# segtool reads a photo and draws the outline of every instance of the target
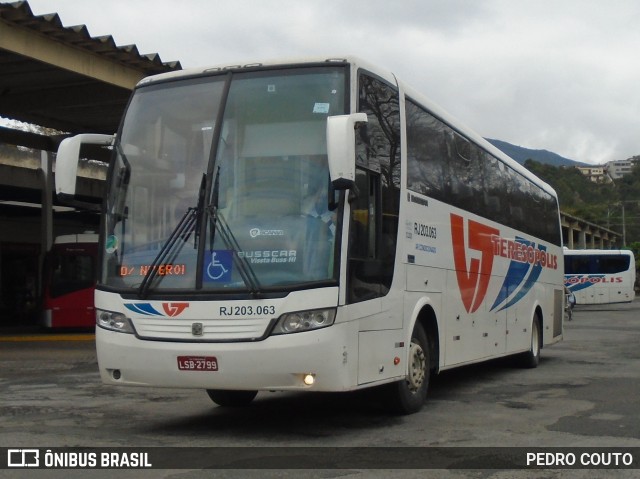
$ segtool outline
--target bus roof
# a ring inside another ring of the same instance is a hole
[[[245,70],[267,67],[286,67],[309,64],[326,64],[337,63],[363,65],[366,62],[353,56],[329,56],[327,57],[301,57],[283,58],[254,61],[246,61],[234,63],[228,63],[188,69],[154,75],[141,79],[137,86],[145,85],[150,82],[163,81],[210,74],[219,72]],[[380,68],[371,67],[378,73]],[[367,65],[368,70],[370,65]]]
[[[565,256],[570,255],[614,255],[633,256],[633,252],[629,250],[623,250],[615,249],[611,250],[595,249],[588,249],[572,250],[564,248],[563,251]]]

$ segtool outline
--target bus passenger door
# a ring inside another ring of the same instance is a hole
[[[347,303],[358,303],[380,297],[384,295],[381,277],[384,273],[378,252],[379,232],[379,198],[380,194],[379,181],[379,174],[360,168],[356,168],[356,191],[353,195],[351,206],[349,253]]]
[[[367,114],[367,122],[359,125],[356,131],[355,146],[356,159],[355,186],[349,193],[349,239],[347,269],[346,299],[352,319],[360,318],[360,331],[400,329],[403,325],[402,308],[386,307],[403,295],[391,290],[396,256],[400,194],[400,172],[401,162],[399,93],[396,86],[360,70],[358,77],[358,112]]]
[[[359,365],[358,380],[359,384],[400,376],[404,370],[404,362],[394,365],[394,358],[403,355],[405,342],[403,326],[402,290],[392,288],[397,245],[401,168],[400,114],[399,93],[396,85],[361,70],[358,75],[358,89],[357,112],[367,114],[367,122],[357,126],[355,142],[356,165],[355,186],[349,193],[349,240],[346,277],[346,309],[351,319],[357,321],[359,333],[358,350]]]

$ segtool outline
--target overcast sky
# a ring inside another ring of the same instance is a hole
[[[158,53],[163,61],[179,60],[184,68],[283,57],[317,55],[334,57],[355,54],[390,70],[485,137],[500,139],[523,147],[548,150],[577,161],[600,163],[640,155],[640,0],[208,0],[28,0],[35,15],[57,12],[65,26],[85,24],[92,36],[112,34],[117,45],[137,44],[140,53]]]

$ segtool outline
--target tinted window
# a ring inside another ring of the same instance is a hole
[[[407,163],[408,173],[407,186],[411,190],[448,203],[454,206],[524,232],[559,246],[561,241],[557,202],[554,197],[497,158],[458,133],[449,126],[412,101],[406,100],[407,128]]]
[[[630,256],[624,255],[565,255],[565,274],[617,274],[628,270],[630,266]]]
[[[93,256],[80,254],[68,255],[53,255],[50,294],[52,298],[58,297],[67,294],[83,289],[92,287],[95,281],[95,268]]]

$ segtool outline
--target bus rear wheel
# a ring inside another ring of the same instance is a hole
[[[400,414],[411,414],[419,411],[422,407],[426,399],[430,377],[430,356],[428,338],[421,324],[417,323],[414,328],[409,349],[408,368],[406,379],[390,384],[386,386],[386,397],[389,408],[393,413]]]
[[[207,393],[211,400],[220,406],[225,407],[243,407],[249,405],[257,395],[257,391],[227,390],[206,390]]]
[[[531,330],[531,342],[529,351],[522,354],[520,358],[522,366],[526,368],[535,368],[539,365],[541,346],[541,329],[539,315],[536,313],[533,318]]]

